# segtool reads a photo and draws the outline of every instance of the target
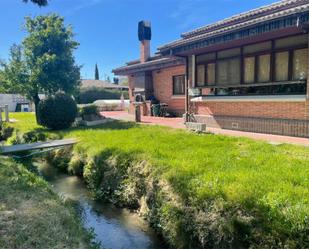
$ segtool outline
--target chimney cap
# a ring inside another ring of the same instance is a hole
[[[138,35],[139,41],[150,40],[151,40],[151,22],[149,21],[140,21],[138,24]]]

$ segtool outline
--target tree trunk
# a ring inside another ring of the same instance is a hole
[[[33,97],[33,99],[35,107],[35,112],[36,120],[37,124],[40,124],[40,122],[38,114],[38,108],[40,100],[38,93],[37,95],[36,93]]]

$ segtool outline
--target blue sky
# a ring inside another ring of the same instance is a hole
[[[110,71],[114,68],[122,65],[127,61],[139,58],[139,45],[137,37],[137,22],[141,20],[147,20],[151,21],[153,34],[151,44],[153,54],[157,47],[165,43],[178,39],[181,33],[219,20],[263,5],[275,2],[274,0],[51,0],[48,7],[40,8],[32,4],[25,4],[20,0],[0,0],[0,8],[1,12],[0,19],[0,58],[6,59],[8,55],[8,50],[13,43],[20,43],[25,35],[22,26],[25,16],[35,16],[43,14],[56,12],[65,17],[66,23],[72,25],[76,35],[75,39],[80,42],[80,46],[76,52],[76,59],[78,64],[83,65],[81,74],[83,78],[94,78],[94,66],[97,61],[101,78],[104,78],[104,74],[112,76]]]

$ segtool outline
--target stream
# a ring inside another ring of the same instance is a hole
[[[161,249],[166,248],[160,238],[156,236],[155,232],[149,227],[148,223],[136,214],[122,208],[117,208],[111,204],[99,203],[91,200],[88,190],[80,178],[60,173],[54,168],[45,164],[36,164],[41,175],[49,182],[56,193],[65,198],[69,198],[77,202],[82,214],[82,219],[84,226],[88,229],[93,229],[95,236],[95,241],[100,243],[101,247],[105,249]]]

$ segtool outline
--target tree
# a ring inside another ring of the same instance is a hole
[[[4,62],[0,60],[0,67],[1,65],[0,72],[0,93],[5,93],[6,91],[6,87],[5,76],[2,68],[4,64]]]
[[[73,40],[73,34],[71,26],[65,26],[63,18],[55,14],[40,16],[34,18],[26,17],[25,29],[29,33],[20,46],[13,46],[11,49],[10,59],[4,70],[5,78],[11,89],[18,93],[25,95],[35,103],[36,111],[40,100],[39,94],[52,95],[58,92],[64,92],[70,94],[74,93],[78,88],[80,81],[80,66],[76,65],[73,53],[79,44]]]
[[[99,80],[99,72],[97,64],[95,64],[95,80]]]
[[[29,0],[32,2],[40,6],[46,6],[48,4],[48,0]],[[25,2],[26,3],[30,1],[28,0],[23,0],[23,2]]]
[[[10,49],[9,57],[9,61],[7,64],[4,62],[1,63],[2,70],[0,71],[1,85],[3,89],[1,89],[3,92],[8,93],[19,93],[26,94],[25,88],[24,87],[28,80],[28,73],[27,75],[25,64],[23,60],[22,50],[22,46],[14,44]]]
[[[38,109],[38,114],[41,125],[42,125],[50,129],[56,130],[69,128],[75,120],[78,110],[76,103],[71,96],[61,93],[57,93],[56,95],[48,97],[40,102]]]
[[[117,85],[119,84],[119,78],[118,77],[114,77],[113,79],[113,83]]]
[[[0,93],[2,93],[6,92],[5,83],[4,76],[2,71],[0,71]]]

